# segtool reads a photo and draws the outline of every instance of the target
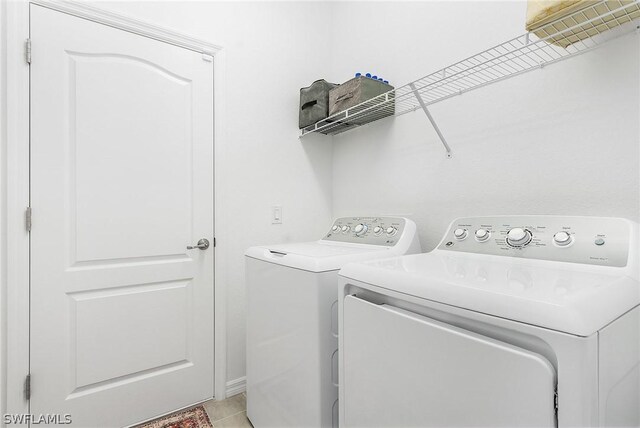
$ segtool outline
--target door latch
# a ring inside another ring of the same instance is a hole
[[[187,248],[188,250],[195,249],[205,250],[209,248],[210,244],[210,243],[207,239],[203,238],[199,240],[195,246],[187,246]]]

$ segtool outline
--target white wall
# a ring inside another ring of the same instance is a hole
[[[5,30],[6,26],[6,6],[3,1],[0,5],[0,32],[0,414],[4,414],[6,410],[6,344],[7,337],[6,330],[6,294],[7,290],[6,285],[6,220],[6,141],[7,137],[6,126],[6,38]]]
[[[300,87],[309,85],[328,62],[329,51],[315,48],[326,45],[329,35],[329,10],[322,3],[268,2],[100,2],[97,6],[178,31],[223,46],[226,56],[225,88],[226,108],[225,116],[226,138],[216,146],[218,219],[216,226],[217,286],[225,287],[227,296],[227,379],[231,382],[245,375],[245,321],[244,250],[253,245],[316,239],[323,234],[331,219],[331,143],[306,140],[302,144],[298,138],[297,117]],[[271,225],[271,205],[283,205],[283,225]]]
[[[375,123],[334,138],[333,210],[334,216],[381,213],[409,215],[418,225],[423,250],[430,250],[436,245],[449,222],[459,216],[502,214],[553,214],[619,216],[638,221],[640,216],[639,191],[639,74],[639,36],[633,35],[614,41],[590,53],[434,105],[430,110],[453,149],[453,159],[447,160],[442,146],[422,111]],[[401,85],[523,33],[526,4],[522,2],[380,2],[369,5],[347,2],[336,5],[333,29],[335,39],[349,42],[334,47],[331,78],[343,82],[357,71],[371,71]]]

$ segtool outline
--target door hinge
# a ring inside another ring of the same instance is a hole
[[[31,64],[32,54],[32,46],[31,39],[26,39],[25,46],[25,57],[27,64]]]
[[[557,388],[554,392],[554,405],[556,417],[557,417],[558,413],[558,393]]]
[[[31,396],[31,376],[32,375],[28,374],[25,379],[24,390],[26,400],[30,400]]]
[[[31,231],[32,223],[32,211],[31,207],[27,207],[26,209],[25,216],[25,224],[27,232],[29,232]]]
[[[216,247],[216,239],[214,236],[213,241],[213,247]]]

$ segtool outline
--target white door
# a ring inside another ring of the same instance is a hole
[[[69,414],[75,427],[129,425],[213,397],[213,246],[205,250],[185,248],[204,237],[213,243],[213,65],[209,56],[31,4],[31,205],[34,213],[31,240],[31,411],[34,415],[57,413]]]
[[[556,427],[554,399],[556,376],[554,367],[541,355],[388,305],[377,305],[353,296],[346,296],[343,307],[343,346],[340,350],[343,360],[341,383],[344,414],[340,417],[344,427],[548,427]]]

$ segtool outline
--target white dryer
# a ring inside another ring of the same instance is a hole
[[[338,321],[338,271],[345,263],[385,258],[421,252],[414,221],[399,217],[352,217],[337,219],[323,238],[319,241],[256,247],[246,250],[247,322],[247,415],[255,427],[337,427]]]
[[[340,272],[340,417],[341,427],[478,426],[528,426],[545,427],[638,426],[640,422],[640,286],[638,280],[638,224],[615,218],[532,216],[463,218],[453,221],[440,244],[431,253],[346,265]]]

